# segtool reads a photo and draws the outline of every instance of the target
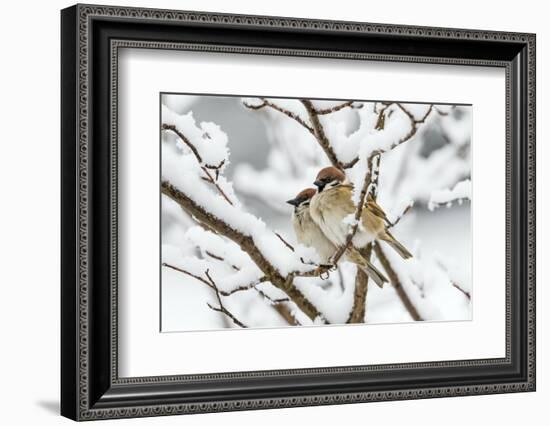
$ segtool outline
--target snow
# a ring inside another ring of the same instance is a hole
[[[439,205],[445,204],[449,207],[453,201],[460,201],[466,199],[471,199],[471,194],[472,188],[471,181],[467,179],[457,183],[452,189],[446,189],[436,190],[431,193],[430,199],[428,203],[428,207],[431,212]]]
[[[290,220],[292,207],[284,203],[302,189],[311,187],[319,169],[331,164],[312,135],[295,121],[269,107],[253,110],[243,107],[240,99],[235,99],[234,108],[226,113],[247,115],[264,123],[265,133],[255,133],[242,140],[231,137],[231,132],[216,125],[217,117],[215,113],[205,122],[197,123],[192,112],[194,103],[205,102],[205,97],[188,101],[163,101],[163,122],[169,119],[196,146],[203,161],[200,165],[190,150],[170,131],[162,132],[162,176],[197,203],[238,231],[251,237],[261,252],[282,274],[313,269],[306,263],[319,261],[315,250],[296,244]],[[377,201],[384,209],[392,223],[411,205],[415,205],[391,231],[414,254],[414,258],[404,262],[388,245],[381,243],[407,293],[423,317],[429,321],[470,320],[472,301],[453,284],[472,294],[469,204],[456,202],[471,197],[470,170],[471,108],[463,107],[452,108],[439,105],[438,110],[449,112],[445,117],[433,112],[411,140],[383,154],[380,163]],[[162,197],[162,259],[203,277],[207,269],[220,288],[227,292],[255,281],[263,275],[253,261],[233,242],[199,226],[171,200]],[[339,160],[345,162],[361,158],[353,168],[346,170],[348,179],[354,184],[356,202],[368,167],[368,157],[375,151],[389,149],[411,130],[411,120],[396,105],[388,108],[384,131],[374,129],[378,118],[373,102],[364,102],[361,109],[345,108],[335,113],[319,116]],[[179,272],[162,267],[162,331],[216,329],[237,327],[227,317],[208,308],[206,302],[219,305],[213,291],[204,284]],[[297,278],[294,283],[332,325],[346,322],[353,303],[355,265],[342,260],[337,271],[327,278]],[[224,305],[249,327],[289,326],[269,301],[256,290],[245,290],[223,298]],[[369,284],[366,314],[367,323],[395,323],[413,320],[390,284],[381,289]],[[201,165],[225,161],[216,182],[233,203],[229,204],[212,184],[201,179],[204,175]],[[266,162],[252,164],[242,161],[228,168],[230,151],[236,145],[247,145],[251,158],[261,156]],[[269,99],[274,103],[295,113],[307,122],[307,114],[299,100]],[[322,318],[311,320],[291,302],[283,303],[303,326],[317,326]],[[285,293],[267,281],[256,287],[272,299],[286,298]],[[418,119],[423,118],[430,106],[424,104],[402,104]],[[427,130],[444,135],[445,144],[426,150],[432,136]],[[314,101],[315,108],[330,108],[344,101]],[[430,201],[438,205],[453,203],[450,209],[428,210]],[[293,253],[273,232],[278,232],[296,248]],[[249,98],[246,102],[258,105],[259,99]],[[373,263],[382,270],[380,263],[373,254]],[[352,215],[345,220],[354,224]]]
[[[328,288],[324,288],[320,285],[324,282],[319,278],[314,279],[308,278],[299,278],[295,280],[296,286],[318,309],[329,322],[333,324],[341,324],[346,322],[353,305],[354,279],[346,281],[343,293],[338,287],[333,285]],[[340,266],[348,274],[355,275],[355,266],[349,263],[345,263]],[[335,279],[336,274],[332,274],[330,279]]]
[[[363,185],[364,178],[369,171],[369,167],[368,160],[374,152],[384,152],[389,150],[400,141],[409,134],[413,125],[409,117],[398,107],[391,107],[387,109],[386,116],[391,111],[391,119],[386,118],[384,129],[378,131],[375,127],[379,115],[371,109],[364,107],[358,113],[360,122],[359,129],[349,136],[346,141],[340,139],[340,146],[346,146],[345,156],[347,162],[350,157],[354,158],[358,156],[359,160],[347,174],[350,181],[354,186],[353,200],[356,205],[359,202],[360,192]],[[417,136],[413,136],[407,143],[410,143]],[[350,156],[349,151],[355,153]],[[340,148],[340,152],[344,151]]]
[[[162,94],[162,104],[169,108],[171,110],[179,114],[183,114],[187,113],[192,106],[199,100],[199,96],[195,96],[191,95],[184,96],[173,94]]]
[[[294,99],[287,99],[279,98],[277,99],[268,99],[269,102],[285,110],[289,111],[298,116],[303,120],[306,121],[308,120],[308,115],[306,110],[302,103],[298,100]],[[243,98],[241,102],[254,106],[259,106],[264,102],[259,98]],[[266,106],[259,110],[267,114],[273,114],[280,115],[284,117],[283,113],[272,108]],[[284,118],[288,121],[288,116]]]
[[[255,266],[247,254],[243,252],[237,244],[210,231],[208,231],[199,226],[192,226],[186,231],[184,238],[193,245],[200,248],[203,257],[208,257],[209,253],[222,258],[229,264],[239,268]]]
[[[197,150],[202,159],[202,164],[206,165],[217,166],[223,163],[221,170],[228,164],[229,158],[229,151],[227,147],[227,137],[223,131],[215,124],[210,122],[201,122],[197,127],[192,111],[181,115],[174,112],[169,108],[163,105],[162,108],[162,124],[175,125],[178,131],[184,135]],[[181,142],[177,146],[185,152],[190,152],[190,148]]]
[[[391,210],[387,210],[387,217],[390,223],[395,223],[402,215],[414,205],[414,201],[411,199],[404,198],[394,204]]]
[[[230,182],[220,176],[218,183],[235,205],[231,205],[216,190],[211,184],[201,179],[203,172],[190,150],[183,150],[179,153],[169,149],[162,152],[162,181],[168,181],[197,204],[217,218],[222,220],[234,229],[246,236],[250,236],[261,252],[279,271],[284,276],[291,272],[296,271],[304,272],[313,269],[313,266],[304,264],[299,258],[311,259],[315,252],[311,249],[300,248],[294,253],[286,247],[282,241],[270,230],[263,221],[243,209],[235,195]],[[175,114],[164,107],[162,119],[164,123],[175,124],[180,131],[193,142],[198,138],[202,140],[202,135],[198,129],[191,113],[181,116]],[[219,159],[223,158],[222,154],[227,156],[227,138],[216,125],[217,131],[212,136],[211,145],[202,151],[211,153],[208,158],[213,158],[217,155]],[[221,136],[221,142],[217,143]]]

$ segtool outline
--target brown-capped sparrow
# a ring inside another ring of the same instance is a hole
[[[353,186],[349,184],[344,173],[335,167],[326,167],[319,172],[314,183],[318,188],[318,193],[311,199],[310,210],[312,218],[319,226],[327,238],[337,246],[344,245],[351,225],[344,220],[354,214],[356,209],[352,199]],[[364,248],[367,244],[376,240],[382,240],[389,244],[402,258],[407,259],[412,257],[411,253],[398,241],[392,235],[388,229],[389,222],[384,211],[375,201],[372,197],[368,197],[362,212],[360,224],[352,240],[353,246],[358,249]]]
[[[311,200],[317,191],[312,188],[307,188],[297,194],[295,198],[288,200],[287,203],[294,206],[294,211],[292,217],[292,222],[297,241],[307,247],[311,247],[315,249],[321,258],[321,262],[326,263],[337,250],[335,246],[323,233],[317,224],[312,220],[309,209]]]
[[[310,212],[310,205],[312,198],[316,195],[316,190],[312,188],[307,188],[296,195],[296,197],[286,202],[295,207],[292,219],[293,226],[298,242],[308,247],[314,248],[320,256],[322,262],[329,263],[337,248],[325,235],[321,229],[312,218]],[[373,265],[352,246],[345,252],[345,258],[359,267],[376,282],[380,286],[389,280]]]

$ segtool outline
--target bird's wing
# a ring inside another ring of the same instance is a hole
[[[371,194],[369,193],[367,197],[367,201],[365,205],[367,209],[375,215],[383,220],[387,225],[391,225],[391,223],[387,217],[386,213],[384,211],[376,202]]]
[[[310,207],[312,217],[319,226],[325,235],[334,245],[338,246],[344,243],[349,228],[348,224],[343,222],[343,219],[356,210],[351,199],[351,189],[340,186],[338,187],[325,190],[316,196]]]

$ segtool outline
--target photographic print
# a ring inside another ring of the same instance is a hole
[[[194,331],[253,328],[470,320],[472,313],[471,160],[472,105],[415,103],[387,100],[329,100],[163,93],[160,97],[161,172],[160,181],[161,226],[160,295],[162,332]]]

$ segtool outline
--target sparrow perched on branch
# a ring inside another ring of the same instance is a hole
[[[316,195],[316,190],[312,188],[307,188],[296,195],[296,197],[286,202],[295,207],[292,219],[293,226],[298,242],[308,247],[314,248],[320,256],[322,262],[329,263],[337,248],[325,235],[321,229],[312,218],[310,212],[310,205],[312,198]],[[360,268],[376,282],[382,288],[383,283],[388,281],[386,277],[373,265],[353,247],[350,247],[345,254],[346,259],[355,264]]]
[[[297,194],[295,198],[288,200],[287,203],[294,206],[294,211],[292,217],[292,222],[295,234],[298,242],[308,247],[314,248],[320,256],[322,262],[326,263],[336,251],[336,247],[323,233],[317,224],[312,220],[309,209],[311,200],[317,191],[312,188],[307,188]]]
[[[352,185],[348,183],[345,174],[340,170],[334,167],[326,167],[319,172],[314,183],[318,188],[318,193],[312,198],[310,206],[311,217],[319,226],[327,238],[338,247],[345,244],[351,224],[344,219],[354,216],[356,209],[352,197]],[[353,247],[360,250],[375,240],[382,240],[389,244],[402,258],[407,259],[412,257],[411,253],[398,241],[392,235],[388,229],[390,223],[384,211],[375,201],[372,196],[369,196],[363,208],[359,226],[352,240]]]

